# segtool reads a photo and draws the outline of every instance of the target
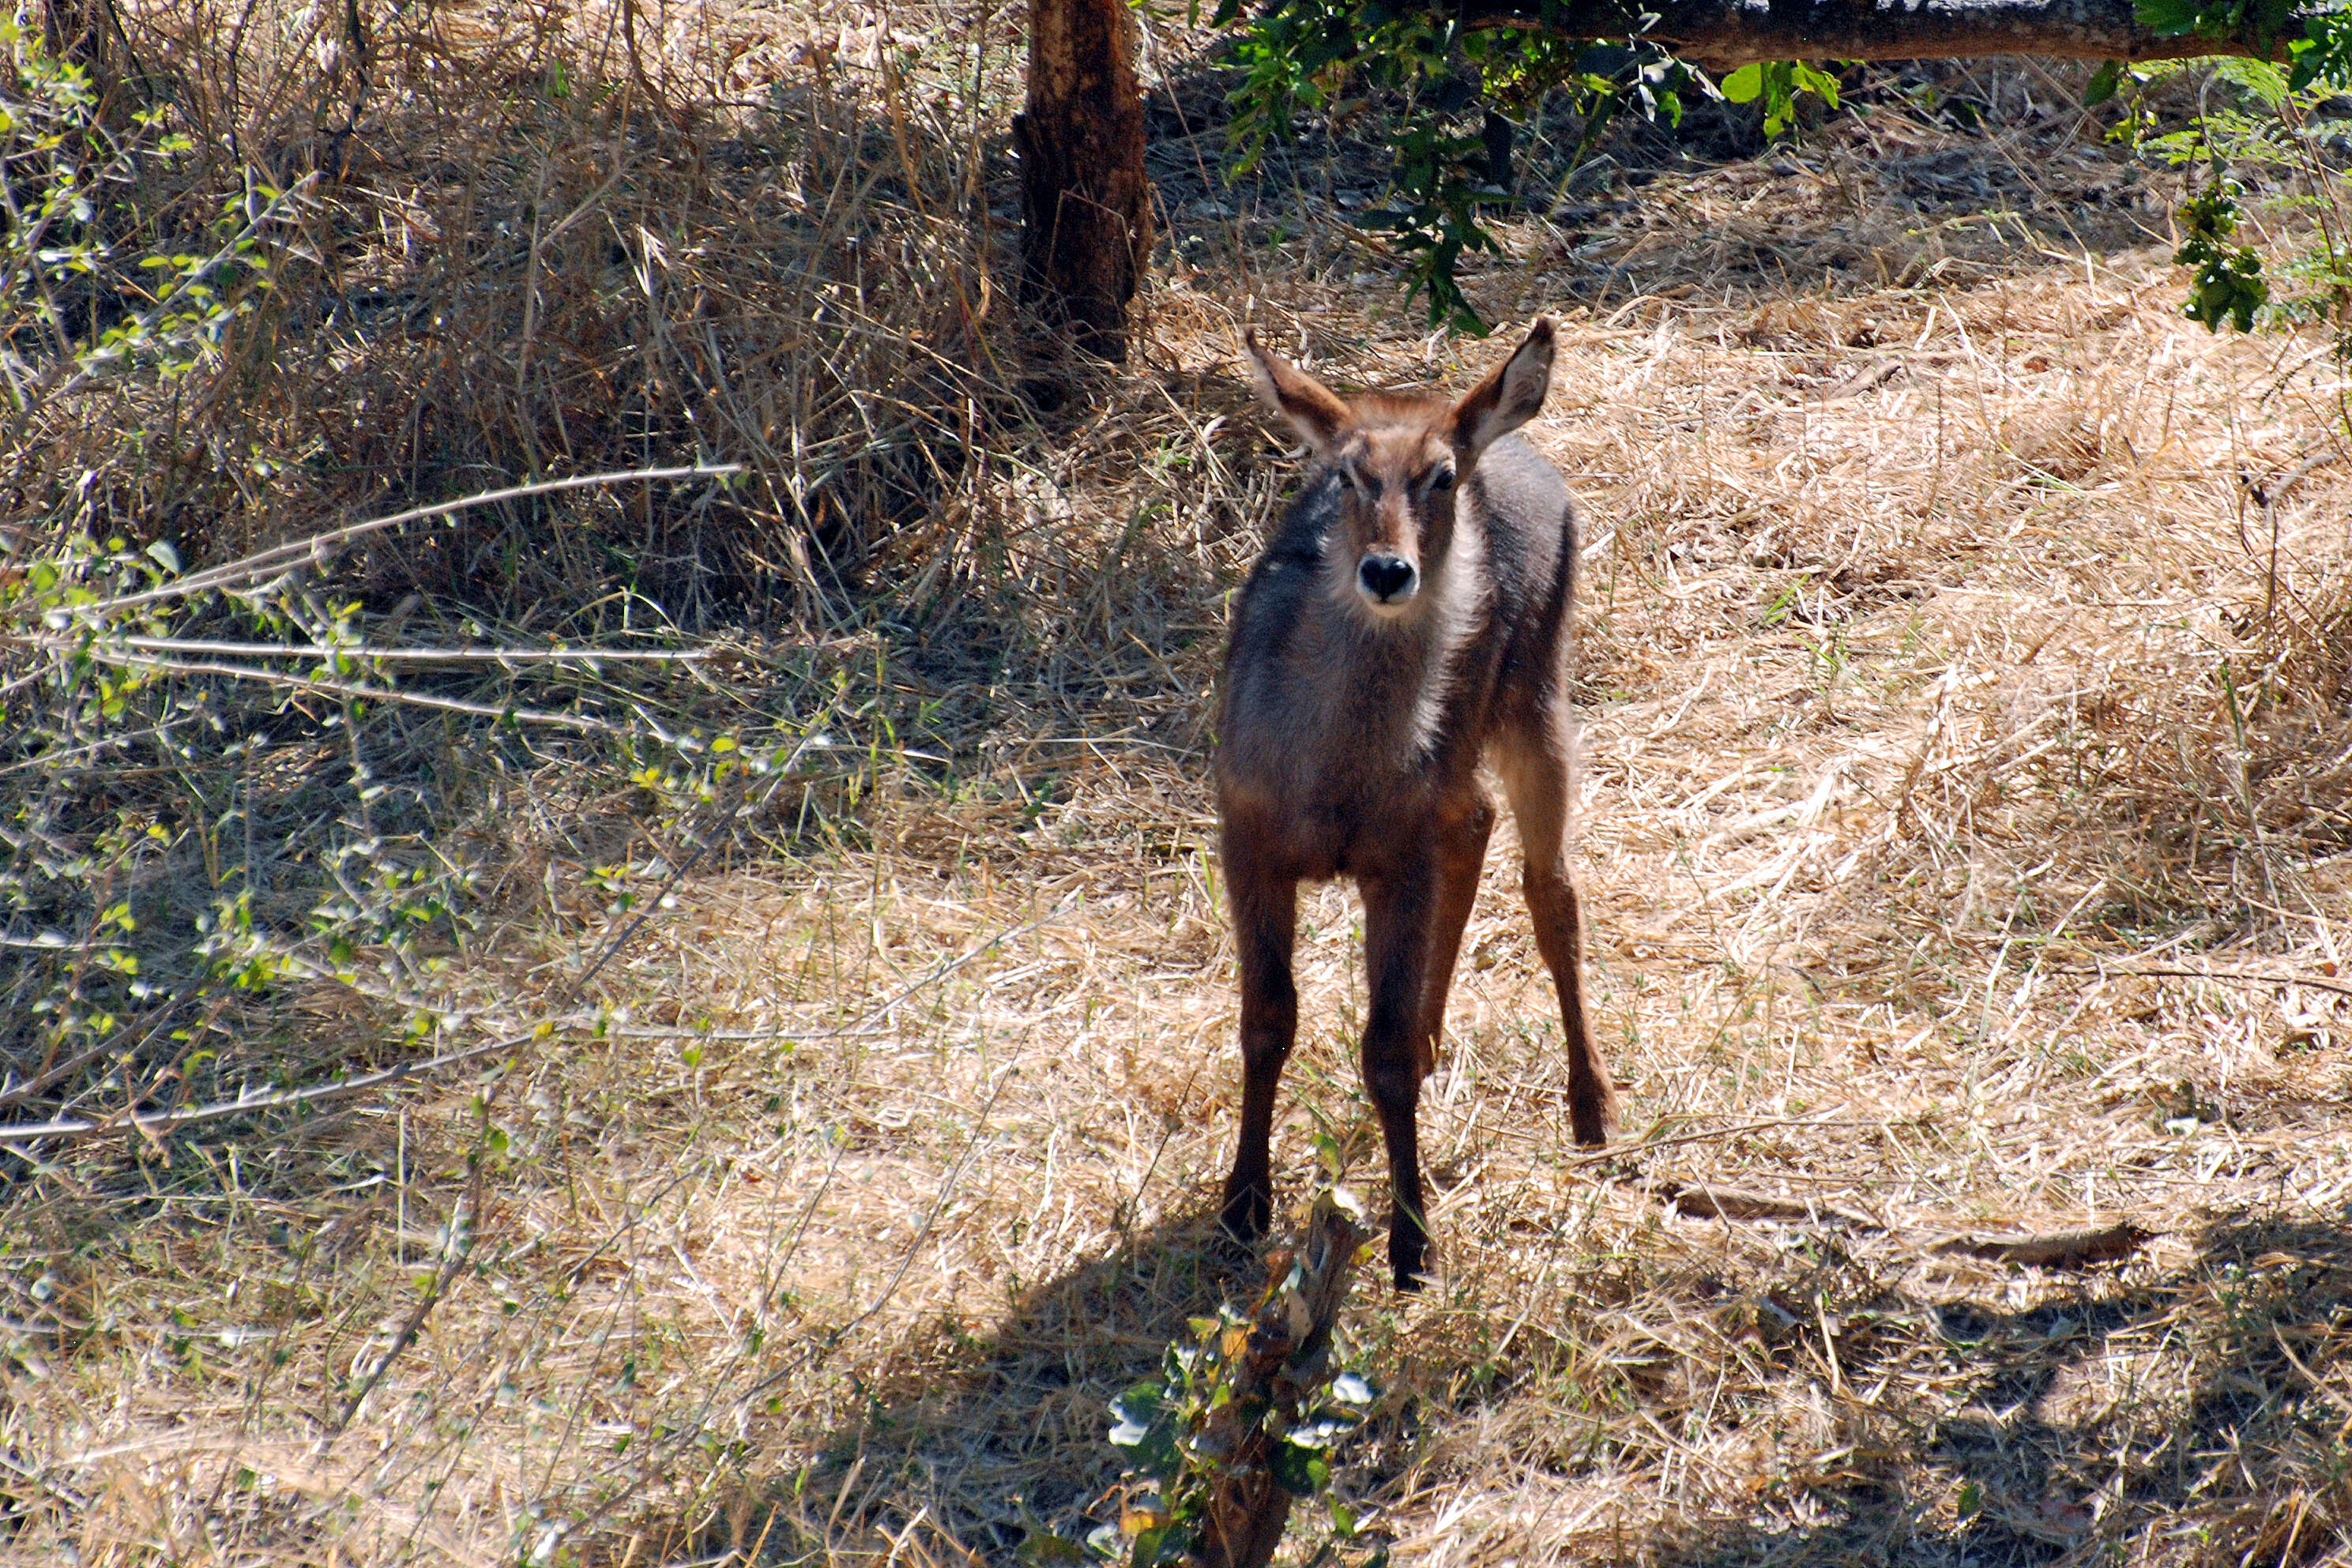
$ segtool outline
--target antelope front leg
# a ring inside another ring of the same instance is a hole
[[[1236,835],[1228,833],[1223,862],[1228,881],[1241,974],[1241,1043],[1244,1078],[1239,1140],[1235,1161],[1225,1185],[1222,1214],[1223,1228],[1238,1239],[1252,1242],[1264,1234],[1271,1215],[1270,1138],[1276,1087],[1296,1036],[1297,1003],[1291,967],[1296,922],[1296,879],[1264,873]]]
[[[1400,1291],[1419,1289],[1429,1248],[1417,1139],[1417,1098],[1423,1077],[1420,1063],[1421,1006],[1432,933],[1434,866],[1413,863],[1374,878],[1359,878],[1365,911],[1370,1011],[1360,1053],[1365,1084],[1382,1127],[1391,1174],[1393,1200],[1390,1252],[1394,1281]]]

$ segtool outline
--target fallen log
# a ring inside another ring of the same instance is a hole
[[[1750,1221],[1831,1224],[1875,1231],[1885,1228],[1864,1216],[1811,1200],[1785,1197],[1709,1183],[1684,1181],[1677,1177],[1654,1177],[1651,1185],[1667,1205],[1687,1218]]]
[[[2131,0],[1663,0],[1639,7],[1643,35],[1714,69],[1780,58],[1856,60],[1969,58],[2004,55],[2147,61],[2221,54],[2283,59],[2315,10],[2291,6],[2283,16],[2249,13],[2240,23],[2206,33],[2161,33],[2147,24]],[[1632,12],[1618,0],[1463,0],[1453,16],[1470,26],[1526,28],[1573,38],[1623,37]]]
[[[2044,1267],[2074,1267],[2092,1262],[2126,1259],[2155,1234],[2126,1220],[2040,1234],[2010,1237],[1966,1235],[1947,1239],[1931,1249],[1938,1254],[1965,1255],[1991,1260]]]
[[[2072,1267],[2127,1258],[2155,1234],[2129,1221],[2116,1221],[2044,1233],[2003,1236],[1964,1234],[1937,1241],[1928,1251],[2044,1267]],[[1671,1209],[1688,1218],[1837,1226],[1858,1230],[1883,1231],[1887,1228],[1858,1213],[1817,1202],[1665,1176],[1652,1178],[1648,1185]]]

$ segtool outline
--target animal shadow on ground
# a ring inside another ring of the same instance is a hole
[[[2352,1212],[2325,1218],[2240,1214],[2215,1220],[2198,1238],[2193,1261],[2156,1280],[2088,1275],[2028,1309],[2004,1312],[1968,1301],[1888,1301],[1885,1322],[1900,1326],[1839,1349],[1847,1390],[1909,1385],[1909,1408],[1937,1415],[1853,1422],[1848,1450],[1807,1476],[1758,1477],[1759,1491],[1807,1492],[1814,1527],[1690,1527],[1635,1555],[1678,1568],[1728,1568],[1734,1564],[1951,1564],[1953,1568],[2098,1563],[2296,1564],[2343,1558],[2352,1529]]]
[[[1771,1358],[1780,1396],[1827,1399],[1836,1434],[1822,1452],[1756,1466],[1729,1500],[1696,1509],[1656,1494],[1655,1478],[1595,1458],[1562,1480],[1608,1490],[1617,1500],[1612,1519],[1511,1542],[1519,1562],[1620,1562],[1674,1568],[1920,1564],[1969,1568],[2106,1563],[2303,1564],[2342,1556],[2352,1536],[2352,1217],[2236,1214],[2208,1224],[2185,1263],[2068,1276],[2026,1308],[2002,1310],[1974,1295],[1887,1290],[1844,1315],[1834,1380],[1794,1341]],[[696,1555],[735,1550],[735,1561],[822,1563],[880,1555],[910,1563],[1038,1562],[1040,1532],[1076,1533],[1115,1515],[1118,1455],[1105,1440],[1109,1399],[1158,1369],[1166,1346],[1220,1301],[1254,1301],[1264,1272],[1200,1211],[1138,1234],[1115,1252],[1025,1292],[1000,1330],[873,1394],[864,1419],[842,1429],[793,1478],[736,1500]],[[1360,1439],[1386,1448],[1385,1477],[1416,1469],[1410,1453],[1462,1411],[1410,1403]],[[1385,1287],[1375,1270],[1357,1280],[1351,1315]],[[1739,1424],[1730,1402],[1704,1445]],[[1501,1562],[1499,1537],[1462,1560]],[[1500,1385],[1490,1403],[1532,1396]],[[1786,1279],[1750,1281],[1777,1294]]]
[[[1613,1517],[1507,1542],[1517,1561],[1605,1561],[1664,1568],[1898,1563],[1988,1568],[2058,1563],[2306,1563],[2341,1560],[2352,1542],[2352,1217],[2237,1212],[2205,1225],[2185,1263],[2037,1279],[2011,1269],[2009,1282],[2058,1287],[2016,1311],[1988,1305],[1989,1288],[1945,1296],[1893,1287],[1843,1314],[1832,1378],[1798,1337],[1781,1343],[1759,1404],[1825,1397],[1835,1431],[1824,1449],[1802,1458],[1787,1445],[1708,1508],[1677,1504],[1637,1468],[1593,1457],[1563,1479],[1612,1494]],[[867,1409],[789,1478],[735,1499],[693,1552],[774,1564],[892,1559],[906,1563],[1029,1563],[1047,1531],[1075,1536],[1118,1513],[1118,1453],[1106,1443],[1108,1400],[1159,1369],[1167,1345],[1221,1300],[1256,1301],[1264,1267],[1225,1240],[1204,1209],[1138,1233],[1113,1253],[1027,1291],[993,1338],[969,1341],[871,1396]],[[1411,1453],[1464,1411],[1409,1402],[1359,1439],[1388,1452],[1363,1502],[1385,1503],[1383,1480],[1417,1469]],[[1357,1278],[1351,1315],[1385,1288],[1376,1269]],[[1693,1441],[1738,1437],[1729,1400],[1721,1420]],[[1496,1537],[1460,1561],[1503,1561]],[[1790,1279],[1759,1279],[1759,1293],[1781,1294]],[[1528,1397],[1503,1384],[1488,1404]],[[1495,1470],[1507,1491],[1515,1464]]]
[[[1220,1301],[1255,1303],[1266,1281],[1259,1257],[1225,1237],[1205,1207],[1137,1232],[1113,1252],[1024,1291],[993,1336],[958,1346],[945,1367],[928,1368],[890,1389],[876,1388],[863,1421],[838,1432],[793,1485],[793,1499],[774,1496],[728,1511],[748,1540],[707,1542],[712,1552],[732,1544],[756,1561],[834,1562],[833,1552],[864,1562],[862,1548],[904,1542],[900,1562],[927,1563],[919,1547],[947,1562],[1013,1562],[1021,1544],[1044,1530],[1079,1534],[1118,1513],[1107,1494],[1119,1477],[1118,1452],[1106,1442],[1110,1399],[1160,1369],[1168,1344],[1189,1334],[1188,1319],[1214,1312]],[[764,1530],[771,1532],[765,1551],[749,1550]]]

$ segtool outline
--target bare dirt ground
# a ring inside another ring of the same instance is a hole
[[[1513,839],[1498,832],[1424,1106],[1441,1280],[1414,1299],[1363,1283],[1344,1322],[1381,1400],[1339,1474],[1403,1563],[2303,1563],[2352,1557],[2352,1159],[2347,827],[2345,382],[2318,336],[2214,337],[2179,317],[2166,205],[2038,72],[1988,77],[1992,128],[1960,131],[1893,95],[1786,148],[1659,163],[1517,219],[1471,292],[1496,317],[1562,317],[1555,395],[1531,433],[1590,505],[1579,674],[1587,715],[1579,829],[1595,1020],[1627,1099],[1626,1135],[1600,1155],[1570,1143],[1555,1005],[1518,904]],[[1223,605],[1297,467],[1247,402],[1234,356],[1245,320],[1351,385],[1465,385],[1503,346],[1431,334],[1340,221],[1349,190],[1308,143],[1248,191],[1215,180],[1217,138],[1168,86],[1156,162],[1171,217],[1143,352],[954,491],[949,572],[991,573],[1004,626],[835,627],[812,642],[938,720],[958,767],[887,770],[831,841],[697,868],[593,980],[599,1024],[552,1030],[491,1088],[461,1076],[152,1158],[53,1151],[20,1182],[0,1458],[13,1557],[55,1562],[1013,1563],[1034,1532],[1115,1516],[1107,1404],[1202,1312],[1256,1288],[1209,1220],[1233,1131],[1234,994],[1204,779]],[[1352,1056],[1363,1000],[1353,894],[1334,886],[1303,906],[1301,1023],[1276,1156],[1297,1197],[1328,1132],[1377,1212],[1384,1176]],[[456,977],[520,1020],[624,928],[590,894],[562,854]],[[2126,1260],[2050,1269],[1983,1259],[1950,1242],[2120,1221],[2147,1232]],[[947,77],[1003,72],[1005,44],[944,13],[917,29]],[[1672,1194],[1710,1185],[1784,1201],[1764,1218],[1694,1217]],[[809,51],[729,68],[795,81]],[[720,627],[748,660],[793,638]],[[858,37],[820,53],[856,83]]]

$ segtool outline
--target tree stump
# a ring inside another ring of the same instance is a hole
[[[1032,0],[1026,110],[1012,125],[1020,168],[1024,232],[1022,297],[1051,324],[1068,328],[1078,344],[1111,361],[1124,362],[1128,346],[1128,309],[1147,263],[1151,238],[1150,183],[1145,172],[1143,110],[1135,67],[1139,31],[1124,0]]]
[[[1348,1294],[1355,1257],[1366,1236],[1328,1192],[1314,1206],[1297,1254],[1277,1266],[1277,1280],[1289,1268],[1291,1281],[1271,1291],[1250,1332],[1245,1359],[1234,1369],[1234,1397],[1212,1417],[1201,1447],[1226,1455],[1225,1472],[1211,1501],[1202,1549],[1192,1557],[1191,1568],[1266,1568],[1280,1543],[1294,1499],[1277,1481],[1270,1460],[1274,1447],[1295,1422],[1309,1392],[1329,1381],[1328,1359],[1334,1323]]]

